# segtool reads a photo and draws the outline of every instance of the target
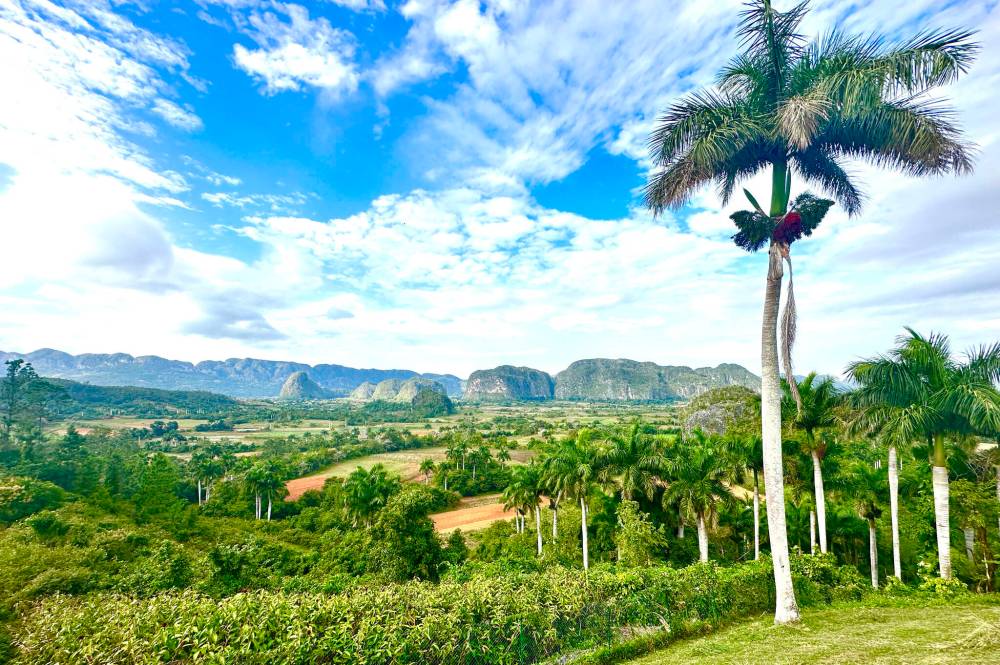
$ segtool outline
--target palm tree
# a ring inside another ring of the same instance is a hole
[[[826,437],[817,435],[822,430],[827,430],[836,424],[840,400],[832,377],[823,377],[817,383],[817,373],[811,372],[797,386],[801,408],[797,408],[797,404],[792,394],[791,384],[797,381],[793,378],[784,384],[787,390],[784,401],[787,411],[795,411],[791,417],[793,426],[803,433],[802,446],[804,451],[811,456],[820,551],[824,553],[828,552],[827,539],[825,498],[821,463],[826,453],[830,440]]]
[[[419,467],[419,472],[424,476],[425,484],[429,482],[431,476],[435,470],[435,461],[430,457],[423,459]]]
[[[646,187],[646,204],[656,213],[683,206],[701,186],[715,182],[724,203],[729,201],[737,183],[767,169],[771,171],[771,199],[768,213],[744,190],[754,210],[734,213],[736,244],[750,252],[770,246],[762,325],[762,417],[768,521],[776,587],[776,623],[797,621],[799,613],[793,592],[784,519],[777,323],[784,261],[788,261],[790,281],[782,328],[785,375],[791,377],[791,348],[795,330],[791,277],[790,244],[815,230],[832,203],[803,192],[790,205],[792,174],[826,191],[852,215],[859,213],[863,196],[841,163],[846,159],[860,159],[915,175],[970,172],[972,160],[948,109],[925,99],[924,92],[952,81],[967,70],[977,50],[967,31],[923,32],[903,44],[891,45],[881,37],[853,37],[834,32],[810,45],[797,30],[808,8],[804,2],[783,13],[773,9],[770,0],[752,0],[743,14],[739,31],[743,49],[719,75],[717,90],[705,90],[686,96],[665,113],[649,140],[655,170]]]
[[[575,436],[567,437],[561,441],[543,462],[543,469],[551,489],[559,494],[571,497],[579,501],[581,510],[581,533],[584,571],[589,571],[588,518],[588,500],[595,490],[597,483],[597,467],[595,461],[596,456],[592,442],[593,433],[589,430],[582,430]]]
[[[544,490],[543,470],[540,464],[533,462],[528,465],[516,467],[511,475],[511,481],[503,493],[504,505],[505,509],[515,508],[517,512],[516,531],[522,534],[525,530],[524,515],[530,512],[534,512],[536,527],[537,554],[542,555],[541,515],[540,500]]]
[[[500,439],[494,446],[496,452],[495,456],[497,460],[502,466],[506,466],[506,463],[511,460],[510,451],[514,448],[507,439]]]
[[[663,496],[664,505],[679,505],[684,511],[695,515],[697,525],[700,562],[708,562],[708,528],[716,521],[718,504],[722,501],[733,497],[725,481],[732,470],[726,465],[726,457],[715,443],[696,430],[688,441],[683,444],[677,455],[665,461],[664,470],[668,484]]]
[[[263,508],[263,500],[267,499],[267,521],[271,520],[273,500],[286,492],[281,465],[275,459],[256,462],[247,472],[245,478],[248,488],[255,494],[255,516],[258,520],[262,518]]]
[[[908,334],[897,338],[897,346],[887,355],[852,363],[848,368],[848,375],[859,387],[851,393],[851,402],[861,410],[854,424],[855,428],[877,434],[892,446],[909,445],[924,441],[932,451],[932,472],[940,577],[951,578],[948,455],[947,441],[973,432],[984,433],[995,432],[1000,426],[1000,395],[995,386],[1000,379],[1000,343],[970,351],[964,364],[953,359],[947,336],[935,334],[925,337],[908,328]],[[890,463],[890,473],[895,473],[894,465]]]
[[[376,464],[369,471],[360,466],[347,477],[343,484],[343,490],[348,511],[351,515],[356,526],[362,520],[367,528],[371,526],[373,516],[387,504],[392,495],[399,491],[401,484],[399,477],[390,474],[382,464]]]
[[[617,429],[606,440],[607,446],[600,451],[596,460],[601,480],[608,484],[617,484],[623,500],[633,500],[638,494],[651,499],[656,487],[656,470],[662,459],[661,453],[654,438],[644,433],[640,422],[636,421],[626,429]]]
[[[759,478],[763,468],[763,453],[762,440],[759,434],[741,433],[726,434],[722,442],[723,447],[729,457],[733,468],[751,472],[753,480],[753,520],[754,542],[754,559],[758,560],[760,556],[760,503]]]
[[[879,584],[878,571],[877,536],[876,521],[881,515],[882,491],[886,484],[884,470],[873,466],[866,461],[857,460],[850,468],[845,475],[858,515],[867,522],[869,533],[869,559],[871,574],[871,581],[873,588],[877,589]]]

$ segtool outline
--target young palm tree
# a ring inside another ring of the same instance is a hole
[[[908,334],[897,339],[897,346],[887,355],[853,363],[848,368],[848,375],[859,387],[851,393],[851,402],[862,410],[855,423],[856,428],[878,434],[893,446],[925,442],[932,449],[932,473],[940,575],[946,579],[951,578],[948,455],[947,440],[974,432],[985,433],[996,431],[1000,423],[1000,395],[995,386],[1000,379],[1000,343],[970,351],[962,364],[952,357],[947,337],[935,334],[925,337],[908,328]]]
[[[788,261],[791,278],[790,244],[817,228],[832,202],[804,193],[791,201],[792,174],[828,192],[851,215],[859,213],[863,196],[843,166],[844,159],[860,159],[918,176],[971,171],[971,158],[948,109],[925,99],[924,92],[952,81],[967,70],[977,50],[968,32],[923,32],[903,44],[891,45],[881,37],[852,37],[834,32],[810,45],[797,29],[808,8],[804,2],[783,13],[774,10],[769,0],[753,0],[744,12],[738,34],[744,50],[719,74],[718,89],[692,93],[668,110],[649,139],[655,170],[646,187],[646,204],[655,212],[682,207],[701,186],[716,182],[723,202],[728,202],[738,182],[770,168],[772,185],[768,212],[744,189],[755,210],[733,213],[736,245],[749,251],[770,247],[762,323],[762,416],[768,520],[776,586],[776,623],[799,619],[791,581],[784,515],[780,429],[780,398],[777,325],[784,260]],[[786,376],[791,376],[791,347],[794,336],[794,304],[790,284],[783,322],[783,357]]]
[[[727,458],[723,451],[700,432],[696,430],[691,439],[683,444],[677,455],[664,462],[665,479],[668,484],[663,496],[664,505],[680,505],[683,511],[693,514],[696,519],[699,549],[699,561],[708,562],[708,528],[715,522],[719,502],[733,497],[725,481],[732,471],[726,463]]]
[[[817,374],[813,371],[797,384],[800,408],[798,408],[792,393],[791,384],[795,379],[783,384],[788,387],[785,399],[786,410],[793,413],[791,417],[793,426],[802,433],[802,449],[810,456],[812,463],[818,535],[821,552],[826,553],[828,549],[827,542],[826,509],[822,468],[822,461],[827,451],[829,440],[826,436],[818,436],[822,430],[827,430],[837,424],[837,412],[840,402],[833,380],[828,376],[817,381]]]
[[[436,468],[435,461],[431,458],[427,457],[421,462],[419,467],[419,471],[424,477],[425,484],[428,483]]]

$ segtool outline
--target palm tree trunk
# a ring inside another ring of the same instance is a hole
[[[677,539],[683,539],[685,535],[684,526],[685,528],[683,512],[678,506],[678,522]]]
[[[969,527],[963,527],[966,555],[970,564],[975,564],[974,553],[975,533],[973,528]]]
[[[897,461],[897,451],[895,446],[890,446],[888,453],[888,472],[890,492],[890,503],[893,557],[894,574],[901,582],[901,570],[899,524],[898,488],[899,484]]]
[[[869,551],[871,574],[871,581],[874,589],[878,589],[878,562],[877,553],[876,530],[875,520],[869,518]]]
[[[537,535],[537,552],[540,557],[542,553],[542,545],[541,522],[541,514],[540,507],[536,505],[535,508],[536,533]]]
[[[754,531],[754,559],[759,561],[760,555],[760,502],[758,474],[756,469],[753,470],[754,484],[753,507]]]
[[[816,554],[816,514],[814,510],[810,510],[809,518],[810,524],[810,554]]]
[[[585,571],[589,571],[589,555],[588,542],[587,519],[587,506],[584,498],[581,497],[581,529],[583,558],[583,564]]]
[[[258,521],[261,517],[261,498],[259,492],[255,496],[255,517]]]
[[[778,245],[772,243],[769,253],[769,265],[766,286],[762,326],[762,420],[763,466],[770,546],[774,573],[776,606],[775,624],[784,624],[799,621],[800,613],[795,599],[791,574],[786,525],[780,411],[781,395],[778,365],[777,324],[781,285],[783,275],[782,258]]]
[[[271,521],[272,507],[272,498],[269,494],[268,498],[267,519],[268,522]]]
[[[821,462],[817,451],[813,451],[812,456],[817,518],[817,524],[819,539],[820,551],[825,554],[828,550],[826,526],[825,497],[821,465]]]
[[[697,513],[697,528],[699,552],[699,561],[703,563],[708,562],[708,535],[704,515],[701,513]]]
[[[1000,504],[1000,466],[997,466],[996,469],[997,478],[996,487],[996,491],[998,504]],[[1000,517],[998,517],[998,531],[1000,531]]]
[[[198,505],[201,506],[202,504],[202,483],[201,479],[197,479],[197,483]]]
[[[949,481],[943,440],[940,435],[935,438],[934,446],[933,487],[936,531],[940,574],[943,579],[951,579],[950,540],[949,489]]]
[[[553,504],[552,509],[552,538],[554,542],[557,539],[558,535],[558,504]]]

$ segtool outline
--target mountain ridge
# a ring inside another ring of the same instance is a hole
[[[365,381],[376,383],[389,379],[427,378],[442,384],[450,395],[458,396],[462,393],[463,381],[452,374],[420,373],[411,370],[395,369],[354,368],[336,364],[319,364],[312,366],[304,363],[248,358],[231,358],[224,360],[207,360],[196,363],[169,359],[154,355],[134,356],[123,353],[100,354],[88,353],[75,355],[49,348],[43,348],[29,353],[0,352],[0,362],[21,357],[31,363],[39,374],[102,386],[130,386],[174,390],[208,391],[235,397],[277,397],[286,379],[296,372],[306,372],[314,382],[333,396],[345,396]]]

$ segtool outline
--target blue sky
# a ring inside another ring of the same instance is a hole
[[[658,113],[680,95],[711,83],[715,72],[735,50],[739,2],[456,0],[331,0],[303,3],[262,0],[201,0],[197,2],[0,0],[0,217],[7,250],[0,264],[0,349],[26,351],[46,346],[77,353],[122,351],[194,360],[248,356],[459,373],[508,362],[557,371],[576,358],[606,356],[695,365],[739,362],[756,369],[763,263],[732,246],[729,213],[710,190],[700,193],[686,210],[653,219],[636,195],[647,174],[645,141]],[[931,27],[974,26],[985,51],[968,76],[946,91],[980,150],[976,176],[920,182],[855,164],[870,199],[862,216],[850,220],[835,210],[818,235],[796,247],[796,282],[801,320],[797,367],[839,374],[847,361],[885,349],[905,324],[950,333],[959,348],[1000,338],[999,236],[994,214],[1000,158],[994,114],[1000,88],[1000,14],[995,2],[872,1],[848,2],[814,1],[806,32],[879,30],[894,39]]]

